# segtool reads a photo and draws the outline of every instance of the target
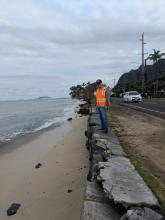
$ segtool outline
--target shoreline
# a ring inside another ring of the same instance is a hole
[[[19,102],[12,106],[9,101],[4,101],[8,103],[2,106],[0,113],[1,123],[0,132],[1,130],[0,141],[0,149],[5,146],[13,142],[17,141],[17,139],[22,139],[27,136],[31,137],[46,131],[57,127],[66,122],[68,118],[72,117],[73,119],[76,115],[76,111],[79,107],[80,101],[75,101],[69,98],[66,104],[61,101],[57,102],[54,100],[47,103],[48,100],[39,100],[39,103],[35,100],[36,101],[29,104],[26,103],[33,101],[29,100],[24,101],[26,105],[25,106]],[[35,108],[38,109],[31,112],[31,108]],[[56,105],[62,106],[56,109]],[[61,108],[61,113],[57,111]],[[5,108],[6,110],[8,112],[5,112]],[[30,105],[30,107],[27,106]],[[40,109],[41,107],[41,111],[39,109]]]
[[[5,146],[0,151],[0,177],[2,181],[0,183],[1,196],[0,201],[1,206],[0,209],[0,218],[6,219],[10,218],[6,214],[6,210],[12,203],[17,202],[23,204],[16,215],[11,218],[16,219],[47,219],[42,212],[43,209],[42,204],[38,203],[38,207],[39,211],[28,208],[31,202],[33,203],[35,199],[40,200],[41,195],[47,195],[46,197],[49,201],[49,198],[44,189],[40,196],[36,195],[38,188],[46,187],[50,194],[50,196],[55,193],[60,194],[60,188],[64,184],[66,188],[78,181],[75,186],[82,188],[76,196],[80,199],[80,193],[81,195],[81,200],[83,196],[82,189],[85,186],[84,181],[79,187],[79,183],[86,180],[87,155],[81,155],[83,150],[83,154],[86,154],[84,130],[86,129],[86,125],[87,117],[76,117],[70,122],[66,122],[61,126],[54,128],[49,128],[29,137],[29,133],[28,135]],[[66,183],[70,177],[68,173],[64,175],[62,171],[69,168],[68,166],[76,166],[76,173],[73,172],[71,176],[73,180],[71,182],[67,187]],[[49,215],[48,210],[44,210],[49,216],[49,219],[54,219],[56,214],[58,219],[66,219],[64,218],[59,218],[59,215],[62,215],[62,211],[51,215],[58,203],[53,205],[53,208]],[[72,193],[68,194],[66,190],[65,195],[59,196],[64,204],[68,199],[63,197],[71,197]],[[69,158],[70,156],[70,163],[59,167],[58,160],[65,158],[64,163],[65,164]],[[82,166],[86,167],[84,168],[80,167],[79,161],[74,155],[78,156],[83,162]],[[54,186],[53,188],[52,181],[45,183],[45,178],[51,178],[54,182]],[[35,169],[35,165],[40,162],[42,165],[40,169]],[[66,148],[70,141],[71,152]],[[56,178],[60,179],[58,185],[56,185]],[[83,178],[79,176],[81,172],[84,174]],[[81,215],[76,210],[76,216]],[[69,208],[67,215],[71,214]],[[28,206],[26,203],[28,198],[29,202]],[[44,202],[44,206],[50,203]],[[25,212],[32,212],[30,215]],[[29,199],[29,194],[33,197]],[[31,195],[30,190],[34,192]],[[56,199],[56,196],[50,199]],[[76,163],[72,162],[76,159]],[[43,181],[39,181],[40,177]],[[79,175],[78,180],[76,175]],[[59,174],[61,169],[61,175]],[[80,205],[78,210],[80,211]],[[71,205],[73,205],[73,200]],[[75,153],[73,150],[74,147]],[[26,188],[30,187],[30,189]]]
[[[31,142],[43,135],[43,134],[53,130],[56,130],[58,133],[61,129],[64,130],[65,128],[67,133],[67,130],[70,130],[70,126],[68,121],[67,120],[60,123],[54,124],[50,126],[40,130],[33,132],[26,133],[17,135],[17,136],[9,140],[5,141],[4,142],[0,141],[0,155],[2,154],[9,153],[14,150],[22,146],[23,145]],[[74,116],[73,118],[75,118]]]

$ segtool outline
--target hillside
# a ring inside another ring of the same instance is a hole
[[[165,59],[161,59],[152,65],[147,65],[145,69],[145,81],[148,82],[161,77],[165,76]],[[137,83],[141,81],[141,65],[139,68],[135,70],[131,70],[128,72],[123,74],[119,79],[117,86],[123,86],[127,84],[127,83],[132,84]]]

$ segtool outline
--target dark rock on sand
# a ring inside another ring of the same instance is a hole
[[[18,209],[19,209],[21,205],[17,203],[12,203],[10,207],[9,207],[7,211],[7,215],[10,216],[16,214]]]
[[[39,164],[36,164],[35,168],[39,168],[43,165],[41,163],[37,163]]]

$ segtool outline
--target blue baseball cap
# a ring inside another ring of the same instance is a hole
[[[98,85],[102,83],[102,80],[98,79],[96,82],[97,85],[98,83]]]

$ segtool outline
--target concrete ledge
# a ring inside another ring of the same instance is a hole
[[[93,201],[85,201],[84,203],[83,212],[81,218],[81,220],[120,220],[120,215],[113,210],[115,209],[111,207],[110,204],[97,202]]]
[[[121,204],[125,207],[140,206],[144,206],[148,207],[159,208],[159,204],[156,198],[146,184],[142,178],[137,172],[134,167],[131,163],[128,158],[122,157],[114,157],[116,156],[109,158],[108,162],[99,162],[99,165],[100,173],[97,178],[100,182],[101,180],[106,195],[116,203]]]
[[[98,183],[92,182],[87,181],[85,196],[85,200],[88,200],[100,202],[105,202],[103,203],[109,202],[108,198],[106,197],[104,192],[101,186],[98,185]]]
[[[101,127],[98,113],[93,108],[90,112],[87,131],[87,147],[89,150],[90,158],[90,166],[87,178],[87,182],[82,213],[81,220],[147,220],[163,220],[162,216],[155,211],[160,207],[156,198],[135,169],[125,154],[119,141],[111,129],[110,128],[107,135],[98,129]],[[156,210],[152,210],[151,208]]]
[[[107,148],[111,150],[111,154],[113,155],[126,157],[127,156],[125,152],[123,150],[121,145],[117,143],[113,142],[112,142],[110,139],[107,144]]]
[[[126,215],[125,213],[124,216],[120,219],[123,220],[163,220],[163,216],[161,215],[149,208],[143,207],[145,208],[135,208],[137,207],[133,208],[127,211]]]

